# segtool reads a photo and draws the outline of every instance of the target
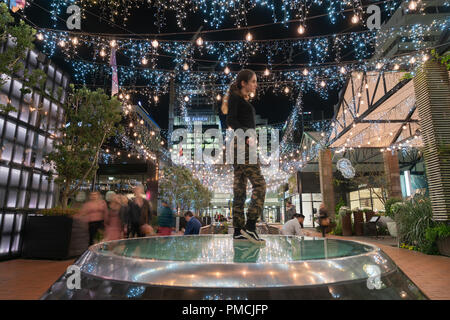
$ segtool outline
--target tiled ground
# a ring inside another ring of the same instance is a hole
[[[326,235],[329,237],[367,242],[372,243],[378,246],[395,261],[395,262],[403,271],[431,300],[450,300],[450,258],[442,256],[432,256],[413,251],[392,247],[393,240],[388,238],[377,240],[372,238],[362,237],[340,237]],[[72,264],[75,260],[59,261],[35,260],[27,260],[19,259],[5,262],[0,262],[0,300],[9,299],[20,299],[26,300],[39,299],[42,295],[66,270],[68,266]],[[315,235],[320,236],[317,232]]]
[[[0,300],[10,299],[19,300],[35,300],[40,298],[44,293],[66,270],[68,266],[72,264],[74,260],[59,261],[33,260],[18,259],[8,261],[0,262]]]
[[[412,251],[391,246],[395,242],[389,236],[379,240],[368,237],[346,237],[327,235],[327,237],[349,240],[356,240],[373,244],[381,248],[418,287],[432,300],[450,300],[450,258],[443,256],[427,255],[416,251]],[[316,236],[322,236],[318,233],[315,233]]]

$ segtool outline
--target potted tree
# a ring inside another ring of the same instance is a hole
[[[351,236],[352,234],[352,229],[351,212],[350,208],[344,206],[340,208],[339,213],[339,218],[341,219],[342,233],[343,236]]]
[[[399,207],[398,203],[402,204],[402,199],[398,198],[391,198],[386,201],[385,206],[385,216],[386,218],[385,222],[391,236],[393,237],[397,237],[398,233],[397,232],[397,226],[395,220],[394,222],[395,212]]]
[[[450,256],[450,225],[443,223],[439,223],[434,227],[426,229],[426,239],[431,243],[436,243],[438,250],[441,255]]]

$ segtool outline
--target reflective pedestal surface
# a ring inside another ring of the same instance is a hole
[[[364,243],[331,239],[272,235],[261,236],[266,240],[266,245],[261,247],[246,241],[234,241],[231,235],[200,235],[196,236],[171,236],[121,240],[103,243],[91,247],[74,264],[80,271],[79,289],[70,287],[77,284],[75,274],[64,275],[43,295],[42,299],[193,299],[204,300],[292,299],[426,299],[425,295],[409,280],[390,258],[377,247]]]

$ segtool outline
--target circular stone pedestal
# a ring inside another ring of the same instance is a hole
[[[197,299],[201,300],[218,299],[400,299],[427,299],[424,295],[401,271],[388,256],[375,246],[360,242],[318,238],[272,235],[261,236],[266,240],[266,245],[261,247],[246,241],[234,241],[231,235],[200,235],[196,236],[180,236],[154,237],[122,240],[103,243],[91,247],[75,263],[76,269],[80,270],[80,288],[70,289],[70,284],[77,285],[74,276],[64,275],[45,293],[42,299]]]

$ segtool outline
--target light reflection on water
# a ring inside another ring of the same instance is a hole
[[[104,253],[120,256],[154,260],[171,261],[187,261],[197,263],[282,263],[295,261],[337,258],[362,254],[372,250],[372,248],[359,243],[330,239],[326,239],[325,246],[323,239],[282,236],[262,236],[266,241],[266,246],[260,247],[249,242],[234,242],[231,236],[208,235],[206,236],[164,237],[155,237],[118,241],[104,244],[100,250]]]

